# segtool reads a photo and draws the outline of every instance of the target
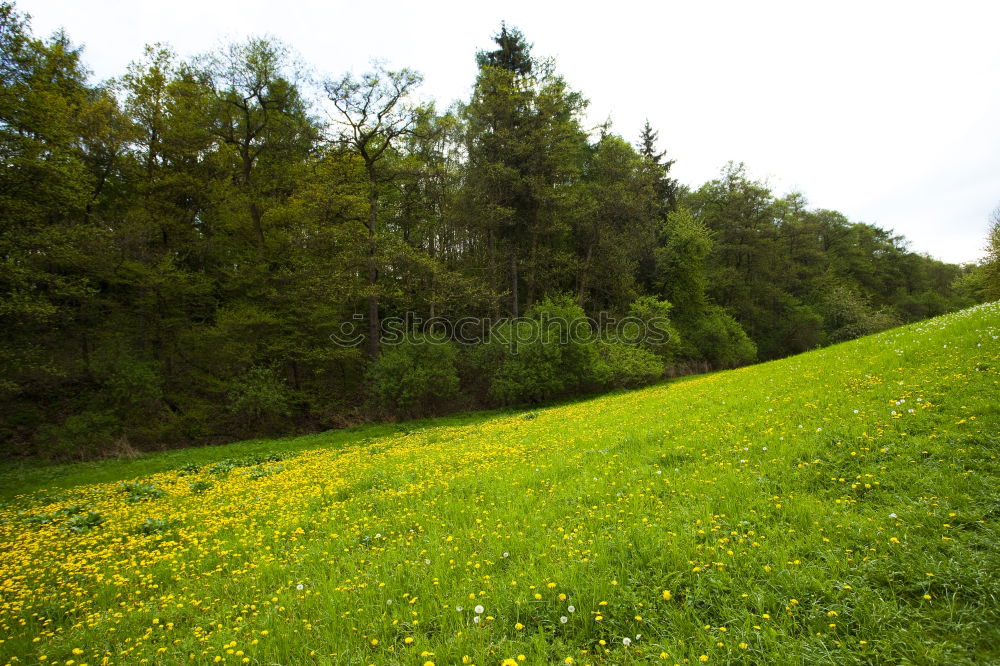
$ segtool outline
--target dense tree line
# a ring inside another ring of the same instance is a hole
[[[153,45],[118,78],[94,85],[67,35],[38,38],[12,4],[0,4],[0,368],[0,445],[5,453],[82,457],[149,447],[343,425],[374,418],[545,400],[610,388],[642,385],[668,374],[729,367],[790,354],[957,308],[978,299],[982,276],[908,251],[902,239],[878,227],[851,222],[835,211],[809,209],[800,195],[778,196],[736,164],[695,191],[678,184],[648,122],[634,146],[606,126],[590,131],[581,124],[587,101],[560,77],[551,61],[537,58],[518,30],[502,26],[492,49],[477,53],[478,76],[470,99],[445,112],[412,102],[419,74],[382,68],[317,83],[298,73],[287,47],[272,39],[253,39],[183,62],[165,45]],[[442,338],[462,318],[495,321],[494,335],[468,345]],[[586,318],[585,335],[566,340],[552,322]],[[636,336],[601,315],[612,315],[660,335]],[[389,335],[385,321],[406,321]],[[439,323],[424,331],[417,320]]]

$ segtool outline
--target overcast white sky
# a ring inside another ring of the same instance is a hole
[[[590,119],[595,124],[611,116],[615,131],[634,142],[646,116],[660,133],[661,148],[677,161],[673,173],[693,187],[716,176],[727,160],[744,161],[753,176],[767,180],[778,192],[801,191],[813,207],[838,209],[852,220],[873,223],[906,235],[913,250],[958,263],[981,257],[989,213],[1000,203],[1000,40],[1000,2],[853,2],[713,2],[694,0],[679,2],[557,2],[509,0],[502,3],[309,0],[170,0],[17,0],[18,10],[30,12],[38,35],[64,27],[75,42],[85,44],[84,60],[98,79],[120,75],[148,42],[167,42],[183,57],[211,50],[226,41],[267,33],[289,43],[318,73],[362,72],[374,57],[424,73],[423,95],[436,99],[441,107],[468,96],[475,75],[475,50],[489,47],[501,20],[521,28],[539,56],[555,56],[559,72],[591,101]]]

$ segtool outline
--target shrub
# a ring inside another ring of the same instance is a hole
[[[149,364],[130,360],[125,358],[119,358],[115,363],[110,375],[104,382],[104,392],[116,412],[124,420],[137,418],[150,413],[160,401],[162,396],[162,373]]]
[[[635,341],[637,345],[659,356],[664,363],[671,363],[676,359],[681,349],[681,336],[671,322],[670,318],[671,304],[665,300],[660,300],[650,296],[643,296],[632,303],[629,308],[629,319],[634,321],[641,337]]]
[[[889,312],[874,309],[863,297],[847,287],[837,286],[825,294],[821,302],[821,308],[831,342],[841,342],[884,330],[898,324],[898,320]]]
[[[545,300],[530,310],[525,318],[503,324],[496,329],[480,354],[482,372],[492,371],[489,393],[494,400],[503,404],[526,402],[538,402],[583,391],[594,386],[597,354],[594,335],[582,309],[567,296]],[[487,367],[487,363],[497,364],[492,368]]]
[[[633,388],[649,384],[662,377],[664,372],[664,363],[662,358],[650,350],[618,342],[602,342],[598,344],[599,356],[597,360],[595,373],[601,385],[610,388]]]
[[[401,344],[384,347],[380,356],[370,366],[368,374],[370,396],[378,408],[399,416],[417,416],[429,414],[443,407],[458,394],[459,382],[456,366],[458,352],[454,344],[429,335],[411,333]]]
[[[122,432],[122,422],[111,409],[102,411],[86,411],[69,416],[59,425],[48,425],[40,428],[36,441],[41,454],[50,458],[65,459],[69,458],[86,459],[100,456]]]
[[[232,381],[228,395],[230,402],[230,410],[241,419],[246,427],[272,427],[280,423],[281,418],[290,415],[292,398],[291,390],[271,367],[254,366]]]
[[[715,368],[725,368],[738,366],[753,362],[757,356],[757,347],[736,320],[717,305],[711,305],[706,308],[705,314],[695,322],[688,334],[699,356],[707,361]]]

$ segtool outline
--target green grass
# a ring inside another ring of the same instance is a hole
[[[1,477],[32,493],[8,498],[0,515],[0,653],[11,663],[84,663],[425,664],[495,664],[524,655],[524,663],[829,663],[981,663],[1000,660],[1000,554],[997,529],[1000,516],[1000,304],[993,304],[776,362],[525,413],[467,415],[446,420],[151,455],[134,461],[9,470]]]
[[[161,472],[183,468],[188,465],[206,465],[223,459],[252,457],[278,451],[289,454],[316,448],[340,448],[353,445],[362,445],[376,439],[427,428],[473,424],[507,414],[511,410],[490,410],[394,423],[382,423],[356,426],[314,434],[274,439],[256,439],[217,445],[148,452],[137,452],[135,456],[83,462],[55,463],[29,459],[0,460],[0,502],[13,500],[17,496],[43,490],[51,492],[89,483],[108,483],[133,479]]]

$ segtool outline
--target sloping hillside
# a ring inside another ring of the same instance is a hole
[[[976,663],[1000,657],[998,520],[1000,516],[1000,304],[991,304],[785,360],[564,406],[453,427],[422,428],[335,450],[322,446],[286,457],[281,442],[253,458],[227,459],[120,483],[88,485],[19,497],[0,511],[0,653],[9,663],[76,663],[431,664],[708,662],[713,663]]]

